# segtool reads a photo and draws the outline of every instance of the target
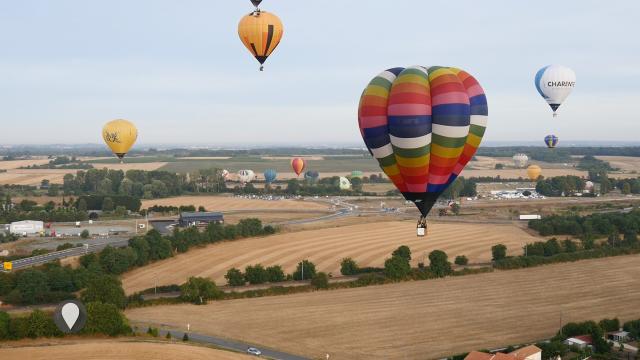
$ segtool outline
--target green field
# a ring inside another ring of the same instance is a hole
[[[221,159],[185,160],[175,159],[159,169],[165,171],[182,173],[193,172],[199,169],[208,168],[222,168],[234,172],[243,169],[250,169],[258,173],[262,173],[265,169],[272,168],[279,172],[291,172],[290,161],[285,159],[269,160],[256,157],[236,157],[229,159]],[[329,157],[324,160],[308,160],[306,169],[321,172],[350,172],[354,170],[359,170],[365,172],[381,172],[377,162],[371,158],[358,158],[350,157],[346,158],[338,157]]]

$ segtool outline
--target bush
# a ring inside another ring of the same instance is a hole
[[[317,272],[313,277],[311,281],[311,285],[317,289],[327,289],[329,286],[329,278],[327,274],[323,272]]]
[[[245,278],[243,274],[240,270],[236,268],[233,268],[228,270],[225,276],[227,280],[228,285],[233,286],[241,286],[245,285]]]
[[[285,275],[283,270],[281,266],[277,265],[267,267],[266,270],[268,277],[268,281],[272,283],[285,281]]]
[[[392,256],[398,256],[404,259],[408,262],[412,261],[411,260],[411,251],[409,247],[405,245],[402,245],[395,250],[393,251]]]
[[[443,277],[451,274],[452,272],[451,264],[448,260],[448,256],[444,251],[438,250],[434,250],[429,254],[429,258],[430,262],[429,269],[435,276],[439,277]]]
[[[189,341],[189,337],[187,333],[184,333],[183,338],[182,336],[182,341]]]
[[[316,272],[315,264],[307,260],[303,260],[302,262],[298,263],[297,267],[293,274],[293,280],[307,280],[313,278]]]
[[[468,259],[467,257],[463,255],[456,256],[454,263],[457,265],[461,265],[463,266],[468,264]]]
[[[340,270],[341,274],[346,276],[349,275],[354,275],[358,273],[358,266],[356,262],[356,261],[349,257],[350,258],[346,258],[342,259],[341,264],[341,268]]]
[[[171,331],[170,333],[168,330],[165,336],[166,339],[170,340],[172,337]]]
[[[245,280],[251,284],[262,284],[268,281],[268,273],[261,264],[257,264],[252,266],[247,266],[245,269]]]
[[[159,335],[159,330],[157,328],[149,327],[147,331],[147,334],[154,337],[158,337]]]
[[[503,259],[506,258],[507,247],[503,244],[498,244],[491,247],[492,254],[492,260],[494,261],[498,261]]]
[[[398,280],[405,279],[411,270],[409,262],[405,258],[398,256],[393,256],[385,260],[384,269],[384,273],[386,277],[391,279]]]
[[[81,232],[80,236],[82,239],[86,239],[89,238],[90,234],[88,230],[86,229],[85,229]]]
[[[9,314],[3,311],[0,311],[0,340],[5,340],[9,339],[10,333],[10,318]]]

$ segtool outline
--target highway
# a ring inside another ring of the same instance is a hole
[[[126,247],[128,244],[128,239],[119,239],[111,241],[107,240],[97,243],[89,244],[88,248],[82,247],[76,247],[64,250],[52,252],[45,254],[16,260],[12,261],[14,271],[47,263],[52,261],[69,257],[83,255],[89,253],[97,252],[103,249],[107,246],[118,247]]]

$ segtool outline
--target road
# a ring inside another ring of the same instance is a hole
[[[121,239],[119,238],[115,240],[109,239],[93,244],[89,244],[88,248],[82,247],[76,247],[64,250],[52,252],[45,254],[16,260],[12,261],[14,271],[17,270],[39,265],[63,258],[82,255],[99,251],[103,249],[107,246],[118,247],[124,247],[128,245],[128,239]]]
[[[309,360],[311,359],[296,355],[269,349],[266,349],[259,346],[221,338],[189,332],[187,332],[190,341],[214,345],[221,348],[246,353],[246,351],[250,346],[259,349],[262,353],[261,357],[280,360]],[[173,338],[182,339],[185,333],[184,331],[169,329],[159,329],[159,336],[165,337],[168,331],[170,332]],[[142,329],[143,329],[147,326],[145,325]]]

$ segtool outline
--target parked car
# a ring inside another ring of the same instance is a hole
[[[261,355],[261,351],[258,349],[253,347],[249,347],[247,350],[247,353],[250,354],[258,356]]]

